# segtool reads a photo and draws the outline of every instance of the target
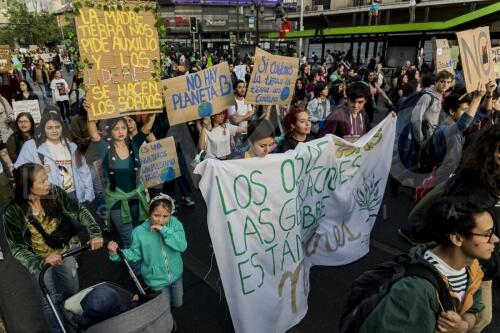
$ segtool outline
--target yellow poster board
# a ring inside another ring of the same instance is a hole
[[[111,118],[123,115],[142,113],[161,112],[163,105],[161,90],[161,82],[156,69],[160,64],[159,40],[157,31],[155,14],[150,11],[141,11],[137,12],[133,9],[140,5],[154,7],[156,3],[140,2],[131,2],[127,4],[127,10],[97,10],[98,2],[93,8],[85,7],[81,8],[75,19],[81,62],[86,60],[92,64],[83,71],[84,82],[87,89],[86,98],[89,102],[89,118],[93,120]]]

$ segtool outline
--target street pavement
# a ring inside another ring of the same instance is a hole
[[[309,310],[304,319],[296,326],[288,333],[309,333],[338,332],[337,324],[353,280],[363,272],[380,262],[392,259],[396,255],[407,251],[411,246],[399,237],[397,230],[405,221],[413,205],[410,189],[402,188],[398,197],[393,197],[387,190],[372,234],[370,254],[361,259],[348,265],[337,267],[315,267],[311,270],[310,279]],[[188,251],[183,255],[184,263],[184,305],[173,313],[179,325],[179,332],[188,333],[234,332],[211,243],[206,222],[207,210],[200,192],[196,191],[193,196],[197,207],[179,207],[178,218],[183,222],[188,242]],[[2,224],[0,227],[0,245],[4,251],[5,260],[0,261],[0,311],[9,333],[31,333],[46,332],[39,302],[35,297],[28,273],[12,256],[5,241]],[[80,267],[79,274],[82,288],[92,285],[103,280],[115,282],[127,288],[133,287],[121,264],[108,261],[105,249],[97,252],[82,254],[78,259]],[[492,324],[482,332],[489,333],[500,332],[500,298],[499,281],[494,282],[494,311]],[[379,114],[377,118],[381,119],[383,115]]]

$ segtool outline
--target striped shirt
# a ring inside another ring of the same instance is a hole
[[[465,267],[459,270],[456,270],[449,266],[446,262],[429,250],[424,253],[424,259],[430,263],[443,275],[448,279],[450,290],[457,294],[461,302],[463,301],[468,284],[469,278],[467,271]]]

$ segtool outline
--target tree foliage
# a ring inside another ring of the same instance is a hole
[[[44,12],[36,13],[28,11],[27,7],[23,2],[15,1],[11,1],[7,9],[7,16],[9,20],[8,25],[0,28],[0,43],[15,46],[16,43],[21,46],[27,46],[31,44],[43,45],[61,41],[61,35],[55,15]]]

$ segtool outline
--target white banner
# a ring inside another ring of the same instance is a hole
[[[298,146],[296,150],[283,154],[272,154],[266,157],[232,161],[206,160],[197,167],[195,173],[201,174],[200,188],[207,204],[208,214],[208,226],[235,331],[244,333],[263,332],[281,333],[296,325],[306,314],[309,283],[309,268],[313,265],[342,265],[355,261],[368,253],[370,234],[381,204],[391,164],[396,118],[389,117],[353,144],[331,135]]]

